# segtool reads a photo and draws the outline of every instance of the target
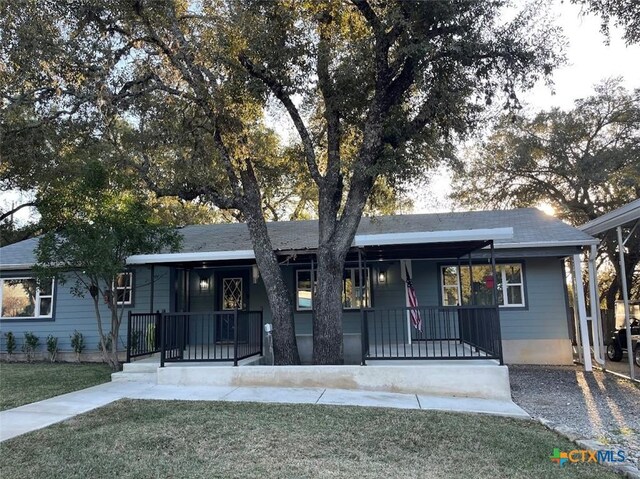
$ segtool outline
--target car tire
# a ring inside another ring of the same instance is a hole
[[[622,350],[619,346],[614,343],[610,343],[607,347],[606,353],[609,360],[616,362],[620,362],[622,359],[623,354]]]
[[[636,347],[634,356],[636,365],[639,367],[640,367],[640,342]]]

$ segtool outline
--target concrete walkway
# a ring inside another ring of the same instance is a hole
[[[150,383],[120,382],[111,382],[0,412],[0,441],[4,441],[12,438],[71,418],[123,398],[161,400],[238,401],[275,403],[344,405],[432,410],[487,414],[520,418],[529,418],[528,414],[513,402],[484,399],[428,396],[369,391],[313,388],[296,388],[189,386],[157,385]]]

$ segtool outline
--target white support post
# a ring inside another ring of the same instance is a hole
[[[590,311],[593,341],[594,358],[600,366],[605,366],[602,322],[601,320],[596,269],[596,263],[597,247],[593,244],[590,249],[588,265],[589,287],[591,311]]]
[[[624,243],[622,235],[622,230],[621,226],[617,226],[617,235],[619,250],[620,274],[621,278],[622,294],[624,306],[625,320],[626,333],[627,353],[631,380],[635,379],[635,375],[634,356],[632,346],[630,318],[630,311],[628,293],[628,288],[626,278],[626,268],[624,256]]]
[[[582,281],[582,275],[581,258],[579,254],[574,254],[573,258],[574,274],[576,286],[577,306],[579,321],[581,342],[582,346],[584,367],[585,371],[590,372],[592,371],[592,364],[589,339],[585,299]]]

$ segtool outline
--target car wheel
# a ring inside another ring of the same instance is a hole
[[[615,362],[618,362],[622,360],[623,353],[621,348],[617,345],[614,343],[612,343],[607,346],[607,350],[606,351],[608,359]]]
[[[635,353],[635,362],[638,367],[640,367],[640,343],[636,346]]]

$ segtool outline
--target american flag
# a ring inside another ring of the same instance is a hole
[[[410,317],[412,325],[419,331],[422,332],[422,322],[419,310],[418,309],[418,303],[416,293],[412,283],[411,278],[409,274],[408,269],[405,264],[406,281],[407,293],[410,309]]]

